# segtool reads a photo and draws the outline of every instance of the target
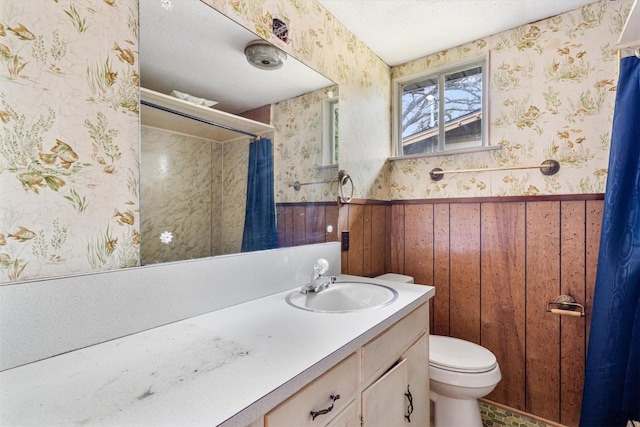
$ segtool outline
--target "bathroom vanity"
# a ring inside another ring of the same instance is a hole
[[[412,421],[412,425],[427,426],[429,418],[428,337],[428,326],[429,308],[427,303],[423,303],[380,335],[360,347],[328,371],[264,416],[264,426],[310,426],[318,424],[332,426],[402,426]],[[259,419],[255,425],[261,425]]]
[[[302,310],[284,301],[292,288],[227,307],[0,372],[0,425],[199,425],[252,426],[360,425],[361,415],[365,426],[402,425],[407,414],[413,425],[424,425],[421,420],[428,420],[428,301],[434,294],[434,287],[380,281],[341,275],[337,280],[365,281],[389,285],[399,292],[393,304],[371,310],[342,313],[321,313]],[[311,411],[319,412],[312,422]]]

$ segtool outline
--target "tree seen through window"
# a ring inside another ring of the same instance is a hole
[[[479,147],[483,146],[482,131],[483,83],[483,64],[475,64],[468,67],[449,71],[426,77],[402,85],[401,140],[400,155],[419,154]]]

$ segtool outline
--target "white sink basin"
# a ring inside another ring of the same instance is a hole
[[[293,291],[287,295],[286,300],[290,305],[300,309],[317,312],[334,313],[342,313],[377,309],[390,304],[396,300],[398,295],[396,290],[387,286],[366,282],[335,282],[326,289],[318,293],[311,292],[304,294],[297,290]]]

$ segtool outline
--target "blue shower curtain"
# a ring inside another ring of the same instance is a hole
[[[640,59],[632,56],[621,60],[615,107],[610,155],[594,299],[588,350],[580,426],[625,426],[628,420],[640,420]]]
[[[274,189],[273,153],[271,140],[267,138],[260,138],[250,143],[247,190],[245,219],[241,251],[244,252],[275,248],[277,247],[277,234]]]

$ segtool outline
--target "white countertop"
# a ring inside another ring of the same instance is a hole
[[[329,368],[434,295],[434,287],[380,281],[343,275],[339,279],[363,280],[390,285],[399,291],[398,299],[391,305],[375,310],[352,313],[318,313],[301,310],[286,304],[285,297],[290,290],[61,355],[20,367],[0,372],[0,424],[4,426],[53,425],[154,425],[246,425],[271,409]]]

